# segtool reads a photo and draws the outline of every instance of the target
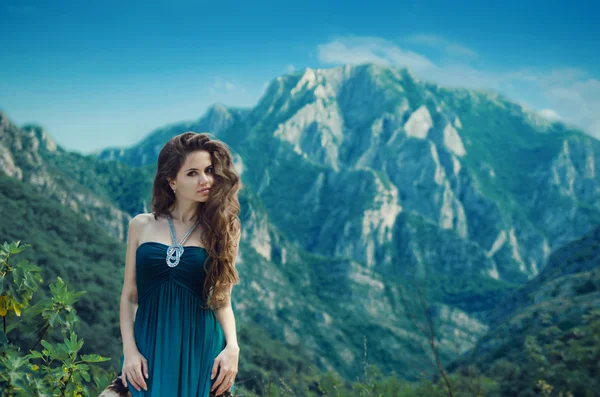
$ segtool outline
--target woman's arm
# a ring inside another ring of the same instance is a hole
[[[140,218],[141,214],[130,220],[128,234],[124,280],[120,304],[120,327],[123,344],[123,352],[131,351],[137,351],[137,346],[134,336],[134,320],[138,305],[138,294],[136,280],[136,252],[139,241]]]
[[[239,346],[237,342],[235,319],[231,304],[231,297],[229,297],[228,301],[220,306],[220,307],[214,310],[216,316],[223,330],[224,336],[226,340],[226,348],[231,348],[239,350]],[[230,289],[230,293],[231,295],[232,286]]]
[[[214,310],[214,312],[223,330],[224,336],[226,340],[227,348],[239,350],[239,346],[237,340],[235,319],[231,303],[231,296],[233,285],[230,285],[227,301],[218,308]],[[236,262],[239,251],[239,247],[241,236],[241,227],[240,227],[237,234],[236,241],[236,247],[233,261],[234,267]]]

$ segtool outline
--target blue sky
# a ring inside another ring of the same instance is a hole
[[[154,129],[175,122],[197,119],[214,102],[232,106],[254,106],[269,80],[292,70],[329,67],[370,61],[411,68],[419,78],[447,85],[494,89],[544,115],[574,124],[600,139],[600,7],[592,1],[559,2],[551,1],[318,1],[286,2],[178,1],[58,1],[0,0],[0,108],[17,125],[33,122],[43,125],[60,146],[84,153],[104,147],[133,145]]]

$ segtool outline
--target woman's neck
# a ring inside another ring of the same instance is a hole
[[[184,208],[176,205],[171,209],[170,213],[172,218],[182,223],[186,224],[190,223],[190,224],[195,222],[197,218],[197,203],[192,203],[192,204]]]

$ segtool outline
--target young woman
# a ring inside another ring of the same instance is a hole
[[[226,145],[204,133],[185,132],[173,138],[165,144],[159,155],[152,197],[152,213],[135,215],[129,225],[125,272],[120,308],[120,325],[123,342],[122,370],[120,380],[133,396],[172,397],[205,397],[231,394],[238,369],[239,349],[231,300],[232,287],[240,281],[235,265],[241,233],[240,208],[237,194],[241,187],[241,181],[233,166],[232,156]]]

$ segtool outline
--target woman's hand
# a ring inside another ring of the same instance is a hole
[[[127,387],[127,380],[139,391],[143,388],[147,391],[147,386],[143,374],[147,380],[148,376],[148,366],[146,358],[138,351],[136,351],[125,353],[122,371],[122,382],[125,387]]]
[[[235,346],[226,346],[215,359],[214,362],[211,375],[211,379],[213,379],[219,371],[219,376],[214,382],[211,388],[211,392],[216,389],[215,395],[217,396],[228,390],[230,390],[238,371],[239,347]]]

